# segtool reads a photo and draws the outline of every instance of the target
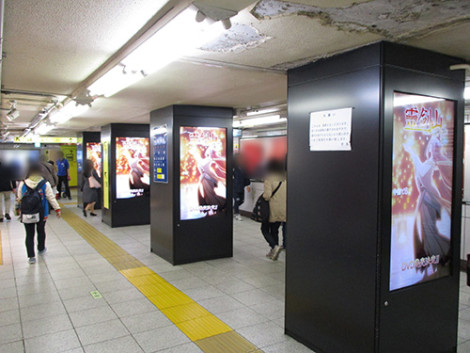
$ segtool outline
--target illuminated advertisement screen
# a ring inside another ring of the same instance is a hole
[[[226,206],[226,132],[226,128],[202,127],[180,127],[180,216],[181,220],[188,220],[197,219],[214,216],[220,213]]]
[[[451,216],[453,177],[454,115],[454,101],[424,96],[399,93],[394,93],[393,157],[391,239],[390,287],[391,291],[450,275],[451,237]]]
[[[87,142],[86,145],[86,159],[92,160],[94,168],[100,177],[102,172],[101,169],[101,143],[97,142]]]
[[[139,197],[149,193],[150,189],[149,154],[149,139],[137,137],[116,137],[116,199],[125,199]]]

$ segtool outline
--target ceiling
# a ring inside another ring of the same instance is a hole
[[[284,104],[287,97],[287,85],[286,70],[317,59],[380,40],[388,40],[424,48],[470,60],[470,0],[370,0],[260,0],[204,0],[199,2],[237,11],[238,15],[232,18],[232,28],[221,37],[147,77],[110,98],[98,98],[84,115],[72,119],[51,134],[70,135],[77,131],[94,130],[110,122],[149,122],[149,111],[171,104],[195,104],[243,108]],[[2,78],[1,120],[13,134],[19,134],[39,114],[82,86],[83,82],[120,49],[167,3],[177,3],[177,0],[80,0],[71,1],[55,0],[7,0],[5,6]],[[10,124],[5,118],[12,99],[17,101],[20,117]]]

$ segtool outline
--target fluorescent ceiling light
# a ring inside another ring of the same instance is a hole
[[[134,72],[125,70],[124,65],[117,65],[101,77],[90,86],[89,87],[90,92],[91,96],[102,95],[105,97],[111,96],[129,86],[135,83],[145,76],[140,72]]]
[[[207,20],[200,22],[196,22],[196,16],[198,9],[192,5],[184,10],[126,57],[115,67],[92,84],[89,88],[91,95],[102,95],[108,97],[135,83],[147,75],[151,74],[183,56],[188,54],[189,52],[218,37],[224,30],[222,24],[218,22],[213,23]]]
[[[280,109],[274,108],[266,108],[268,109],[264,109],[249,111],[245,114],[248,116],[252,116],[266,114],[272,113],[277,111]]]
[[[470,100],[470,86],[467,86],[464,91],[464,99],[466,100]]]
[[[77,105],[74,101],[70,101],[61,109],[52,114],[49,119],[52,123],[62,124],[66,122],[72,118],[80,115],[87,111],[90,107],[87,105]]]
[[[44,123],[35,129],[35,134],[40,135],[45,135],[50,132],[50,131],[54,129],[54,125],[49,125]]]
[[[433,102],[443,101],[445,99],[431,97],[415,95],[408,95],[404,96],[401,96],[394,99],[394,107],[405,106],[416,104],[421,104]]]
[[[280,115],[273,115],[271,116],[248,119],[233,122],[233,127],[251,127],[263,125],[267,125],[280,124],[285,122],[288,120],[285,118],[281,118]]]

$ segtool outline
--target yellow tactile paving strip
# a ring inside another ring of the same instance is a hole
[[[198,345],[201,350],[208,353],[263,353],[256,347],[219,319],[135,258],[84,220],[65,207],[62,212],[63,218],[73,228],[101,255],[111,264],[141,292],[189,338]]]

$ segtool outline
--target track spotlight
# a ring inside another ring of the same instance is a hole
[[[206,16],[203,12],[199,10],[196,15],[196,22],[198,22],[199,23],[204,21],[206,17]]]
[[[232,24],[230,18],[226,18],[228,19],[225,19],[221,21],[223,25],[223,27],[227,30],[231,28]]]
[[[10,121],[12,121],[19,117],[20,114],[19,111],[16,110],[16,108],[15,107],[6,114],[6,118]]]

